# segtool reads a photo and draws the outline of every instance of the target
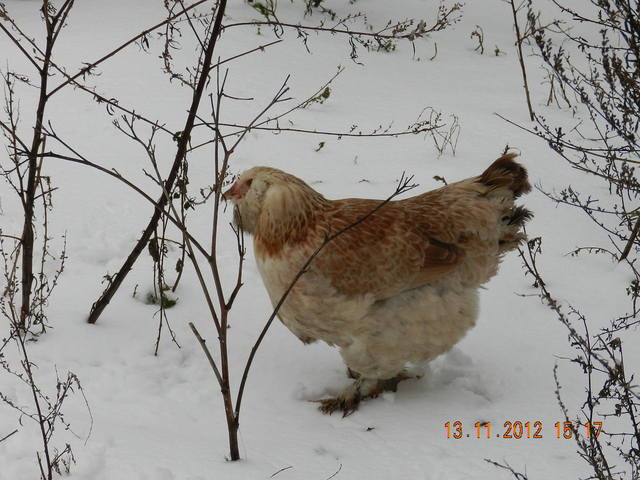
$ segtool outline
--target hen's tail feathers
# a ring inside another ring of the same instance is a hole
[[[518,227],[522,227],[525,223],[533,218],[533,212],[522,206],[518,206],[514,208],[512,214],[508,218],[508,225],[512,225]]]
[[[525,223],[533,217],[533,213],[524,207],[522,206],[515,206],[507,215],[502,218],[504,227],[499,242],[500,253],[504,253],[517,248],[527,238],[522,229]]]
[[[520,164],[513,160],[519,155],[513,153],[509,153],[502,156],[495,161],[482,173],[478,179],[479,182],[489,187],[491,191],[501,188],[505,188],[511,190],[515,198],[531,190],[526,169]]]

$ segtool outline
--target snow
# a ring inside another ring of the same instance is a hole
[[[220,393],[207,361],[187,325],[191,320],[212,344],[216,336],[194,274],[190,268],[177,292],[178,304],[167,312],[181,348],[174,346],[164,330],[158,357],[153,354],[158,321],[153,307],[132,296],[136,284],[143,294],[152,288],[151,260],[144,254],[96,326],[85,324],[86,313],[103,288],[100,278],[117,270],[149,218],[151,206],[117,181],[79,165],[49,160],[44,168],[57,188],[49,226],[58,252],[66,231],[69,259],[48,311],[52,329],[29,347],[43,388],[55,392],[55,370],[78,375],[91,409],[92,422],[80,394],[73,395],[63,409],[76,435],[59,429],[53,444],[71,443],[76,460],[69,478],[76,480],[185,480],[265,478],[290,479],[401,479],[445,480],[511,478],[483,460],[505,461],[534,479],[576,478],[587,471],[572,440],[556,439],[553,423],[563,420],[554,392],[553,367],[558,364],[566,404],[578,406],[583,390],[582,375],[561,358],[571,355],[564,329],[538,299],[515,254],[510,255],[482,294],[479,323],[453,350],[425,367],[423,379],[401,382],[398,391],[366,402],[350,417],[322,416],[313,400],[339,391],[348,381],[338,351],[324,344],[302,345],[283,325],[275,323],[260,349],[249,378],[240,424],[241,462],[227,462],[227,433]],[[572,183],[588,191],[594,181],[577,176],[540,141],[494,114],[526,125],[528,116],[514,43],[509,6],[500,0],[468,1],[459,24],[417,43],[416,55],[404,44],[394,53],[361,52],[360,65],[350,61],[347,43],[339,36],[311,35],[308,52],[291,31],[280,44],[230,63],[228,84],[231,95],[256,98],[255,102],[228,102],[225,121],[244,123],[263,107],[290,73],[290,95],[301,101],[329,79],[340,65],[346,68],[333,84],[329,100],[296,113],[291,119],[302,128],[342,131],[357,123],[363,131],[393,122],[393,129],[405,129],[427,105],[460,119],[461,131],[455,157],[449,149],[439,157],[428,135],[354,139],[252,131],[232,159],[235,173],[255,165],[270,165],[300,176],[328,197],[387,197],[403,171],[414,175],[421,191],[439,187],[435,174],[452,181],[479,173],[508,145],[519,151],[534,183],[552,191]],[[618,308],[625,275],[601,258],[565,256],[575,246],[608,241],[588,220],[567,207],[557,207],[536,189],[522,200],[537,215],[528,228],[529,235],[544,237],[540,266],[560,299],[581,305],[590,318],[603,324]],[[88,0],[76,4],[53,58],[71,72],[163,17],[162,1]],[[141,149],[116,131],[104,109],[83,92],[69,88],[53,98],[47,116],[61,135],[92,160],[117,170],[158,194],[141,169],[149,167]],[[179,131],[191,93],[161,74],[157,43],[148,55],[133,45],[99,67],[100,75],[89,80],[100,91]],[[247,354],[271,309],[249,248],[243,287],[231,316],[230,342],[232,383],[235,389]],[[6,406],[0,406],[0,438],[17,428],[19,432],[0,444],[0,480],[37,478],[36,450],[40,447],[36,426]],[[330,2],[340,12],[353,8],[367,9],[369,21],[383,23],[387,18],[430,17],[436,1],[408,0],[400,3],[373,0],[354,3]],[[544,439],[474,439],[473,423],[491,421],[493,432],[502,433],[504,421],[542,422]],[[244,28],[226,31],[216,54],[224,58],[274,39],[267,29]],[[9,13],[37,39],[43,35],[36,1],[5,0]],[[2,233],[19,234],[21,208],[5,182],[0,187]],[[535,106],[554,118],[570,118],[570,113],[543,107],[546,92],[534,59],[529,62]],[[212,182],[210,156],[199,150],[189,160],[195,188]],[[28,135],[37,97],[31,87],[18,86],[23,132]],[[0,36],[1,64],[27,74],[29,66],[4,36]],[[0,391],[28,406],[30,393],[11,376],[0,371]],[[220,256],[223,268],[233,273],[236,249],[231,233],[225,229]],[[195,232],[207,239],[211,209],[204,205],[192,217]],[[162,167],[168,170],[176,145],[159,135],[157,149]],[[228,21],[257,17],[247,3],[229,2]],[[471,438],[446,439],[444,423],[462,421]],[[484,29],[486,54],[480,56],[470,35],[477,24]],[[284,16],[301,19],[301,2],[281,2]],[[637,362],[640,356],[629,347],[628,362]],[[183,55],[194,51],[185,37]],[[496,45],[505,55],[492,55]]]

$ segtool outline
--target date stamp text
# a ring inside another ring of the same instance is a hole
[[[598,437],[601,431],[603,422],[595,422],[583,424],[568,422],[555,422],[550,432],[545,429],[542,421],[521,421],[505,421],[501,427],[490,422],[477,422],[473,424],[465,424],[460,421],[446,422],[444,425],[446,438],[451,439],[473,438],[480,439],[498,438],[515,439],[541,439],[547,437],[570,439],[579,434],[590,438],[591,436]]]

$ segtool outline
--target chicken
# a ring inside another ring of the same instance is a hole
[[[278,313],[280,320],[304,343],[320,340],[338,347],[354,382],[334,398],[320,400],[320,409],[327,414],[340,409],[345,416],[356,410],[361,400],[395,388],[399,381],[408,378],[405,367],[409,363],[427,362],[451,349],[474,325],[478,316],[478,289],[496,274],[503,255],[526,238],[521,228],[532,215],[527,209],[514,205],[514,199],[531,190],[525,168],[515,161],[516,154],[504,154],[481,174],[410,198],[388,202],[372,214],[325,245],[293,287]],[[366,199],[329,200],[298,178],[282,171],[266,167],[255,167],[243,172],[223,197],[235,203],[234,222],[252,235],[257,265],[273,305],[277,304],[309,257],[332,234],[360,220],[382,204],[380,200]]]

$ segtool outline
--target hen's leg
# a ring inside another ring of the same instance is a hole
[[[337,397],[328,399],[320,400],[320,405],[319,409],[326,414],[331,414],[338,410],[342,412],[344,417],[349,415],[358,409],[359,404],[363,399],[376,397],[386,391],[396,391],[398,383],[403,380],[410,378],[403,372],[398,375],[389,379],[371,379],[360,376],[349,386],[340,393]],[[357,373],[349,370],[350,373],[357,375]]]
[[[361,375],[357,372],[348,367],[347,368],[347,376],[350,378],[355,380],[361,377]]]

